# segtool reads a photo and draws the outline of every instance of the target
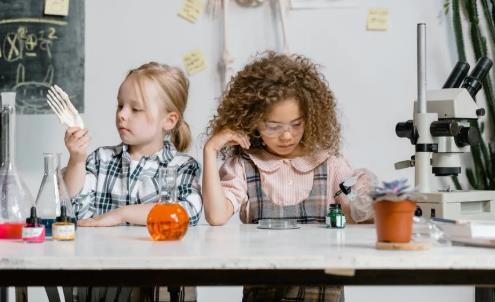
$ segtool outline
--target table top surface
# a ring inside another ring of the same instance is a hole
[[[253,269],[348,269],[356,270],[375,269],[464,269],[495,270],[495,249],[455,246],[435,246],[425,251],[385,251],[375,249],[376,233],[374,225],[349,225],[344,229],[328,229],[320,225],[302,225],[300,229],[288,230],[267,230],[259,229],[254,225],[229,224],[224,226],[215,226],[201,225],[190,227],[185,237],[179,241],[151,241],[146,227],[134,226],[125,226],[102,228],[77,228],[76,241],[55,241],[49,240],[42,243],[26,243],[19,240],[0,240],[0,269],[10,269],[31,270],[35,269],[64,270],[154,269],[158,270],[177,269],[222,269],[226,270]]]

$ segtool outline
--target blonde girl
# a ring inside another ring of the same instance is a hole
[[[144,225],[149,211],[159,197],[158,184],[159,170],[172,166],[176,167],[178,176],[177,183],[177,201],[188,211],[191,226],[197,224],[202,207],[199,182],[200,168],[196,160],[184,153],[192,140],[189,127],[183,117],[187,102],[189,83],[183,72],[176,68],[152,62],[130,71],[119,88],[116,107],[115,122],[122,143],[116,146],[102,147],[98,148],[87,157],[86,151],[89,143],[89,134],[87,129],[71,128],[66,131],[65,142],[70,154],[70,158],[64,176],[70,194],[73,198],[73,202],[79,226],[110,226],[125,223]]]

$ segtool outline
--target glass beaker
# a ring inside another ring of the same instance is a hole
[[[177,171],[177,167],[171,166],[164,169],[165,171],[160,170],[159,172],[158,185],[160,190],[158,203],[152,207],[147,217],[147,226],[149,234],[153,240],[179,240],[184,236],[187,231],[189,222],[189,217],[186,210],[181,205],[177,203],[176,193]]]
[[[15,92],[4,92],[0,94],[2,99],[1,116],[1,124],[2,140],[1,144],[2,152],[2,163],[0,169],[0,239],[22,239],[22,228],[33,204],[33,199],[29,190],[17,172],[15,162],[15,120],[16,116],[15,109]]]
[[[52,225],[61,213],[61,205],[65,206],[67,216],[70,217],[70,221],[75,223],[74,213],[66,187],[61,174],[59,166],[60,158],[60,154],[50,153],[43,153],[44,157],[44,174],[36,199],[36,206],[39,212],[39,216],[46,229],[46,236],[52,236]]]

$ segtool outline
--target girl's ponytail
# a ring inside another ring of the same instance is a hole
[[[171,138],[172,143],[173,143],[177,150],[181,152],[186,151],[191,143],[192,138],[191,137],[191,133],[189,125],[185,121],[181,120],[180,120],[178,125],[173,131]]]

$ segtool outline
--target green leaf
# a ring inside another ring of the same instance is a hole
[[[459,61],[467,62],[466,57],[465,51],[463,34],[461,17],[460,13],[459,0],[452,0],[452,5],[453,17],[452,22],[453,20],[453,25],[456,43],[457,52],[458,52]]]
[[[474,174],[472,169],[471,168],[467,168],[466,171],[466,175],[469,182],[472,188],[476,189],[480,189],[479,188],[478,182]]]
[[[493,142],[488,145],[489,149],[490,158],[491,162],[491,168],[490,166],[488,167],[491,171],[492,178],[489,180],[491,181],[490,185],[490,189],[494,190],[495,188],[495,142]]]
[[[462,190],[462,186],[459,181],[458,176],[452,176],[451,178],[454,184],[455,189],[458,190]]]
[[[450,1],[449,0],[445,0],[443,4],[443,8],[444,14],[448,14],[450,5]]]
[[[491,185],[491,182],[493,178],[490,167],[491,167],[491,162],[489,152],[486,145],[485,141],[481,138],[480,139],[480,146],[483,158],[482,163],[484,167],[485,174],[486,180],[486,186],[488,189]]]

